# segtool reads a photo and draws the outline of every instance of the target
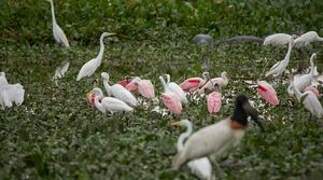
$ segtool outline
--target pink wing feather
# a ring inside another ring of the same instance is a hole
[[[260,96],[268,103],[273,106],[277,106],[279,104],[279,100],[277,96],[277,94],[274,88],[268,83],[264,81],[259,81],[257,91]]]
[[[161,98],[163,102],[163,104],[167,107],[169,111],[173,113],[178,115],[181,114],[182,110],[182,105],[180,101],[176,96],[174,93],[166,92],[168,93],[163,93],[161,96]]]
[[[206,82],[201,78],[197,77],[193,77],[195,78],[190,78],[186,80],[179,85],[183,90],[184,91],[188,92],[189,91],[191,92],[196,90]]]
[[[221,95],[222,94],[216,91],[215,91],[211,93],[207,96],[207,101],[208,109],[209,113],[216,113],[220,111],[222,104]]]
[[[138,84],[138,90],[141,95],[146,98],[154,98],[155,96],[154,87],[150,80],[141,80]]]

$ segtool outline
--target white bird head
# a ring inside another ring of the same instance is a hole
[[[105,80],[109,81],[109,74],[105,72],[103,72],[101,73],[101,77],[104,81]]]
[[[115,33],[103,32],[101,36],[102,38],[110,36],[113,36],[117,34]]]

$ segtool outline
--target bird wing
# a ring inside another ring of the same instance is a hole
[[[168,86],[169,90],[176,94],[179,98],[180,96],[181,101],[184,103],[188,103],[188,100],[187,100],[185,92],[180,88],[180,86],[173,82],[169,83],[168,82]]]
[[[182,106],[181,101],[177,98],[175,94],[171,92],[165,92],[167,93],[163,93],[161,97],[164,105],[170,110],[168,111],[170,111],[176,114],[180,114],[182,111]]]
[[[141,95],[147,98],[151,98],[155,97],[154,87],[150,80],[141,80],[138,84],[138,90]]]
[[[198,88],[199,88],[200,85],[205,83],[201,83],[203,80],[204,82],[204,80],[198,77],[194,77],[196,78],[190,78],[186,80],[179,85],[181,88],[182,89],[185,91],[190,91],[191,89],[194,90]]]
[[[118,99],[111,97],[107,97],[103,98],[101,102],[104,107],[108,110],[113,112],[122,111],[132,111],[133,109],[133,108],[129,106],[124,102]]]
[[[54,37],[57,42],[62,44],[62,45],[66,47],[70,47],[68,40],[64,32],[57,23],[56,25],[55,23],[54,27],[53,32],[54,30]]]
[[[200,179],[210,179],[212,175],[212,166],[208,158],[207,157],[203,157],[205,158],[202,158],[190,161],[189,163],[188,161],[188,165],[191,170],[193,174],[197,175]]]
[[[138,101],[137,100],[131,92],[129,92],[126,88],[119,84],[115,84],[110,88],[111,90],[112,95],[118,99],[123,101],[128,104],[132,106],[136,106],[138,105]]]
[[[221,97],[221,93],[215,91],[213,92],[207,96],[207,101],[208,109],[209,113],[215,113],[219,112],[222,105]]]
[[[291,35],[283,33],[277,33],[266,37],[264,41],[263,45],[281,45],[288,44],[291,38]]]
[[[79,72],[77,77],[77,81],[81,80],[82,78],[87,76],[88,77],[90,76],[96,71],[97,67],[96,62],[96,58],[95,58],[93,59],[92,59],[83,65]]]

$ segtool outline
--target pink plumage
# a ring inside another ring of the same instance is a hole
[[[178,115],[181,114],[182,110],[182,106],[181,101],[177,98],[175,94],[171,92],[166,92],[161,95],[161,100],[162,100],[164,105],[168,108],[169,111],[173,113]]]
[[[138,83],[138,91],[143,97],[148,98],[154,98],[155,96],[154,87],[150,80],[140,80]]]
[[[117,84],[119,84],[123,86],[124,87],[125,87],[132,81],[128,79],[123,79],[125,80],[118,81]]]
[[[275,90],[270,84],[265,81],[259,81],[257,91],[260,96],[268,103],[273,106],[277,106],[279,104],[279,100],[277,96],[277,94]]]
[[[129,82],[125,87],[128,91],[132,92],[136,92],[138,90],[138,86],[137,81],[133,80]]]
[[[315,94],[318,98],[320,95],[320,93],[318,89],[314,86],[311,85],[307,87],[303,90],[306,91],[312,91],[314,95]]]
[[[196,90],[201,87],[201,86],[205,84],[205,80],[199,77],[192,77],[194,78],[190,78],[186,80],[179,85],[183,90],[183,91],[188,92],[192,92]]]
[[[211,93],[207,96],[207,104],[209,113],[216,113],[220,111],[222,104],[221,95],[222,94],[216,91],[215,91]]]

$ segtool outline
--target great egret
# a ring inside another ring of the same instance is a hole
[[[212,91],[216,90],[216,88],[222,89],[220,88],[227,86],[228,82],[229,81],[227,76],[227,72],[222,72],[220,77],[213,78],[206,82],[205,85],[202,86],[198,91],[199,94],[202,94],[208,91]]]
[[[97,109],[103,113],[105,113],[108,111],[112,113],[119,112],[124,112],[133,111],[133,108],[129,106],[124,102],[116,98],[110,97],[103,97],[103,93],[101,89],[99,88],[95,88],[87,94],[88,99],[92,98],[94,95],[94,105]]]
[[[76,80],[78,81],[85,77],[89,77],[93,74],[94,74],[96,70],[101,64],[103,56],[104,50],[104,41],[103,43],[104,38],[110,36],[115,35],[115,33],[111,33],[105,32],[101,34],[100,39],[100,48],[99,53],[96,58],[92,59],[83,65],[79,72]]]
[[[314,64],[314,60],[316,57],[316,53],[314,53],[311,55],[310,62],[310,71],[308,74],[296,75],[295,75],[293,79],[294,85],[295,87],[301,91],[302,91],[314,81],[319,74],[318,73]],[[292,87],[292,84],[290,84],[287,90],[289,95],[292,96],[294,95],[294,91]]]
[[[101,75],[101,77],[103,81],[103,83],[108,95],[111,96],[113,96],[118,99],[123,101],[129,105],[133,107],[134,107],[138,106],[138,102],[137,100],[132,93],[127,90],[126,88],[119,84],[109,85],[109,79],[110,77],[108,73],[104,72],[102,72]]]
[[[216,91],[213,91],[213,92],[207,95],[207,105],[209,113],[216,113],[220,111],[222,104],[221,95],[222,94]]]
[[[50,3],[51,7],[52,18],[53,30],[53,34],[54,38],[58,44],[60,44],[64,46],[65,47],[69,48],[70,46],[67,38],[64,32],[57,23],[55,15],[54,8],[53,0],[46,0]]]
[[[303,34],[297,38],[295,40],[295,47],[300,48],[300,47],[304,47],[308,46],[311,42],[319,41],[323,41],[323,38],[318,35],[317,32],[313,31],[308,31],[310,32],[307,32]]]
[[[204,157],[199,159],[193,160],[191,161],[187,164],[190,169],[192,173],[199,177],[200,179],[209,180],[213,179],[212,176],[212,166],[208,158],[206,157]],[[193,129],[192,124],[189,120],[185,119],[175,123],[172,123],[172,126],[185,126],[186,128],[186,132],[182,133],[179,137],[177,143],[177,151],[179,152],[183,150],[184,148],[184,142],[192,133]]]
[[[292,38],[289,43],[288,51],[287,52],[284,59],[278,62],[272,66],[268,72],[267,72],[265,76],[267,77],[269,76],[278,77],[282,75],[289,63],[292,47],[294,46],[294,41]]]
[[[202,77],[203,78],[199,77],[194,77],[186,79],[186,80],[179,85],[185,92],[193,92],[195,91],[205,84],[208,79],[209,81],[209,72],[203,72]]]
[[[279,100],[277,96],[277,94],[275,90],[270,84],[265,81],[258,81],[257,84],[258,84],[257,91],[260,96],[268,103],[273,106],[277,106],[279,104]]]
[[[302,102],[306,110],[310,111],[311,115],[313,115],[318,118],[319,118],[323,117],[323,109],[321,104],[317,97],[313,92],[309,90],[302,93],[301,92],[298,88],[295,87],[294,82],[294,81],[291,82],[295,95],[299,102]]]
[[[277,33],[270,35],[266,37],[263,43],[263,45],[270,45],[279,46],[288,44],[292,38],[294,38],[293,36],[285,33]]]
[[[170,82],[170,76],[169,74],[165,74],[167,81],[167,83],[162,76],[159,76],[159,78],[164,88],[165,92],[169,91],[174,93],[180,100],[182,103],[187,104],[188,102],[188,100],[187,100],[185,92],[183,91],[179,85],[174,82]]]
[[[232,116],[217,123],[203,128],[191,135],[184,145],[183,150],[177,153],[173,160],[173,168],[178,169],[187,162],[199,158],[208,156],[212,154],[220,155],[230,147],[238,144],[245,133],[248,123],[247,116],[251,116],[254,121],[263,129],[262,125],[258,120],[258,113],[250,104],[247,97],[244,95],[239,95],[236,99],[234,112]]]

